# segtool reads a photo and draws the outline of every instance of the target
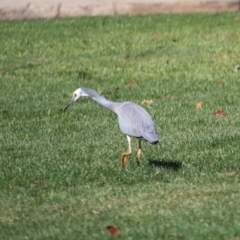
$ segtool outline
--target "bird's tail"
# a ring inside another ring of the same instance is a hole
[[[157,139],[157,140],[149,142],[151,145],[154,145],[158,143],[159,141],[159,139]]]

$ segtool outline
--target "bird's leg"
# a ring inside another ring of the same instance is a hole
[[[138,167],[140,164],[141,159],[142,155],[141,146],[141,141],[139,138],[139,149],[137,155],[137,161]]]
[[[126,166],[127,162],[127,156],[131,155],[132,153],[131,143],[131,139],[127,134],[128,146],[128,150],[127,152],[123,152],[121,155],[121,167],[124,168]]]

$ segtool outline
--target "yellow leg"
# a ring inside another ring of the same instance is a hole
[[[141,144],[141,140],[139,140],[139,149],[137,155],[137,161],[138,167],[140,165],[141,157],[142,157]]]
[[[121,167],[124,168],[126,166],[127,162],[127,156],[131,155],[131,152],[125,152],[121,154]]]
[[[139,167],[141,161],[142,153],[141,149],[139,149],[137,155],[137,163]]]
[[[121,167],[124,168],[126,166],[127,162],[127,156],[131,155],[132,153],[131,143],[131,139],[127,134],[128,146],[128,150],[127,152],[123,152],[121,155]]]

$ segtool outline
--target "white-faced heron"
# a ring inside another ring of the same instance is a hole
[[[134,103],[128,101],[128,102],[119,103],[110,101],[106,99],[95,91],[91,89],[87,88],[78,88],[73,94],[72,98],[64,109],[64,111],[77,100],[81,97],[84,96],[90,97],[104,107],[116,114],[118,117],[119,126],[122,132],[126,135],[128,142],[128,151],[121,153],[121,166],[124,168],[127,162],[127,157],[132,153],[131,142],[131,137],[139,138],[139,149],[137,155],[138,165],[142,156],[141,145],[141,140],[147,141],[148,143],[153,145],[158,143],[159,139],[152,119],[148,112],[142,107]]]

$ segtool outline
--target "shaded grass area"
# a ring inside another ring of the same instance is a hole
[[[240,239],[239,184],[239,123],[239,71],[235,70],[239,62],[240,13],[223,14],[169,15],[129,17],[108,17],[10,22],[1,22],[0,55],[0,186],[1,190],[0,199],[0,239],[113,239],[105,227],[109,224],[118,225],[121,236],[125,239]],[[161,139],[157,146],[143,145],[143,162],[138,168],[136,162],[137,141],[133,141],[133,153],[125,170],[120,169],[120,155],[127,147],[127,141],[118,128],[116,116],[99,106],[91,99],[82,99],[65,113],[61,111],[70,98],[73,91],[80,86],[93,88],[108,99],[119,102],[129,100],[144,106],[152,115]],[[211,114],[216,110],[223,110],[228,114],[224,117],[215,117]],[[143,99],[153,99],[153,105],[142,104]],[[203,101],[202,109],[196,110],[194,105]],[[133,81],[132,87],[125,85]]]

